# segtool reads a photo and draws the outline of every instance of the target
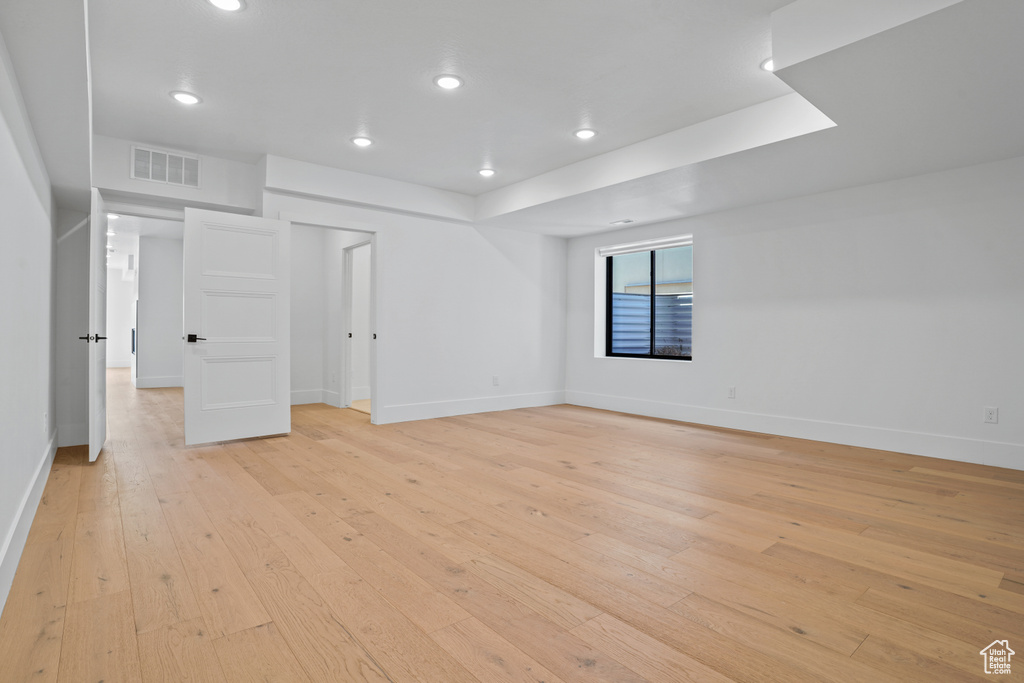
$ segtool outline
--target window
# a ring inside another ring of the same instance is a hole
[[[692,239],[685,237],[600,249],[598,254],[606,259],[606,356],[660,358],[682,360],[692,360],[692,312],[693,296]]]

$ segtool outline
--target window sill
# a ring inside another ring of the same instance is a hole
[[[670,358],[648,357],[620,356],[603,355],[594,356],[598,359],[632,361],[649,361],[675,363],[692,363],[694,359],[676,359]]]

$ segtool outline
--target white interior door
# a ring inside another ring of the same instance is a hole
[[[286,433],[290,431],[290,267],[289,222],[194,209],[185,209],[183,278],[185,439],[187,445]]]
[[[103,200],[98,190],[93,187],[91,198],[91,216],[89,224],[89,329],[88,334],[89,362],[89,458],[91,463],[96,460],[106,441],[106,323],[107,280],[106,249],[107,215]]]

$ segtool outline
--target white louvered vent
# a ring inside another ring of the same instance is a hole
[[[200,158],[159,150],[149,149],[132,145],[131,178],[198,188],[200,181]]]

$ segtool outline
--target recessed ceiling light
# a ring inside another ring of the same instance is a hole
[[[591,129],[585,129],[581,129],[574,132],[574,135],[578,138],[582,140],[588,140],[596,136],[597,132]]]
[[[373,144],[373,140],[366,137],[359,136],[351,138],[351,142],[357,146],[362,147],[367,147]]]
[[[110,220],[115,220],[121,217],[117,214],[112,213],[108,213],[106,217]]]
[[[491,177],[495,175],[495,170],[489,168],[479,169],[478,173],[483,177],[487,178]]]
[[[463,80],[456,76],[447,74],[438,76],[434,79],[434,83],[439,87],[443,89],[450,90],[457,89],[463,85]]]
[[[609,224],[614,225],[623,225],[630,224],[634,222],[636,222],[632,219],[621,219],[623,220],[618,220],[611,223]]]
[[[171,96],[180,103],[188,105],[194,105],[200,103],[201,99],[197,95],[182,91],[176,91],[171,93]]]
[[[242,7],[242,2],[239,0],[208,0],[211,4],[220,9],[227,11],[239,11]]]
[[[106,233],[106,236],[110,237],[111,236],[115,236],[116,234],[114,231],[110,230],[109,229]]]
[[[769,72],[773,72],[775,68],[774,61],[771,57],[761,62],[760,68],[764,70]]]

